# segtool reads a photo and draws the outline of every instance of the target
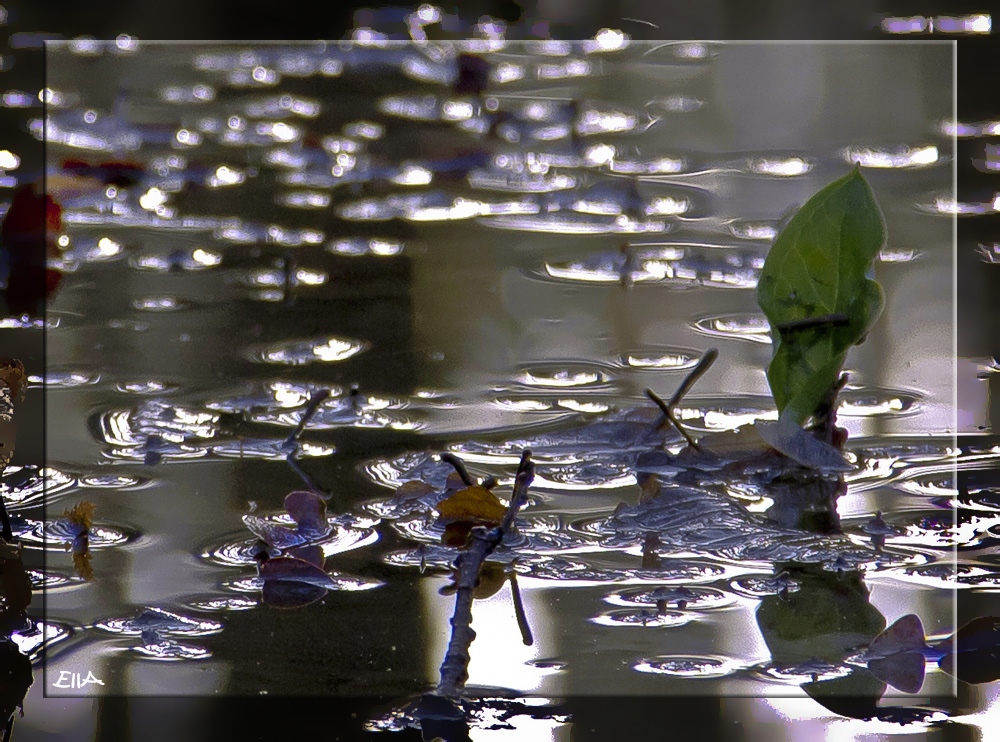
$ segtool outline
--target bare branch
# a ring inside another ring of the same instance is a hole
[[[534,466],[530,458],[530,451],[526,449],[523,453],[516,477],[510,504],[500,525],[494,529],[472,528],[469,547],[460,553],[456,561],[456,601],[453,616],[451,620],[452,632],[448,648],[440,668],[440,681],[435,692],[438,696],[453,697],[459,696],[468,676],[469,650],[476,634],[472,627],[472,605],[482,563],[503,540],[504,536],[511,528],[519,510],[527,500],[528,488],[534,476]]]

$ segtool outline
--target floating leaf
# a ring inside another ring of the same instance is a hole
[[[899,619],[877,636],[871,643],[864,656],[866,660],[886,657],[895,654],[916,651],[921,651],[927,648],[923,626],[918,616],[914,614],[907,614]]]
[[[96,505],[88,501],[84,501],[79,503],[70,510],[64,510],[63,518],[67,519],[70,523],[81,527],[85,530],[89,530],[92,524],[94,513],[96,509]]]
[[[882,289],[874,280],[872,265],[885,241],[884,219],[872,192],[858,167],[851,173],[825,187],[808,200],[777,237],[768,254],[757,287],[757,301],[769,320],[776,345],[767,377],[779,411],[798,424],[810,416],[837,379],[849,347],[861,341],[883,307]]]
[[[285,496],[284,503],[285,509],[297,524],[299,533],[308,538],[320,538],[328,533],[330,528],[326,518],[326,505],[324,500],[318,495],[312,492],[304,491],[294,491]]]
[[[436,505],[439,515],[439,523],[444,523],[446,527],[442,539],[442,544],[462,548],[466,546],[472,529],[477,526],[496,527],[503,519],[506,509],[496,496],[484,487],[476,485],[461,490]]]
[[[853,466],[847,462],[836,448],[820,440],[787,418],[782,418],[777,421],[758,420],[754,425],[760,437],[772,447],[803,466],[824,471],[843,472],[852,470]]]
[[[485,525],[496,526],[501,522],[506,512],[506,508],[495,495],[485,488],[477,485],[465,488],[439,503],[436,508],[443,522],[473,522]]]

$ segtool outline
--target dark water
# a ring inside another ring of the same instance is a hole
[[[92,52],[68,46],[50,48],[48,143],[49,182],[64,206],[64,280],[47,316],[47,490],[43,501],[37,469],[8,469],[6,496],[30,550],[47,535],[46,692],[55,695],[413,696],[433,686],[447,641],[453,598],[441,594],[454,553],[442,548],[431,497],[400,503],[393,488],[416,479],[440,489],[450,469],[433,455],[448,449],[508,495],[521,448],[531,446],[539,469],[515,539],[496,558],[513,564],[536,642],[522,645],[508,587],[477,603],[469,686],[485,697],[721,696],[766,717],[830,719],[799,687],[851,674],[850,656],[823,662],[800,649],[775,657],[775,627],[762,618],[781,589],[781,564],[811,565],[789,588],[819,602],[846,590],[836,610],[893,619],[916,612],[930,636],[956,629],[955,590],[986,596],[995,586],[995,485],[985,473],[997,451],[975,438],[980,390],[954,362],[952,215],[974,206],[953,201],[951,48],[932,45],[745,45],[684,42],[602,50],[577,44],[480,49],[492,76],[484,96],[455,93],[456,47],[143,45]],[[839,408],[854,469],[837,506],[845,534],[821,537],[765,524],[769,493],[741,481],[717,482],[683,504],[637,515],[638,529],[614,514],[621,502],[637,508],[636,455],[652,447],[646,386],[668,396],[707,348],[718,347],[721,358],[684,401],[680,416],[696,433],[725,430],[774,414],[764,374],[770,338],[751,289],[781,219],[857,160],[886,213],[889,241],[875,268],[888,300],[880,321],[847,361],[852,380]],[[282,520],[284,496],[311,483],[328,494],[329,533],[321,539],[329,581],[319,601],[294,610],[267,605],[254,558],[256,533]],[[78,578],[64,549],[58,515],[82,499],[96,503],[91,583]],[[286,443],[313,392],[332,390],[306,428],[291,467]],[[865,526],[878,509],[892,528],[884,553],[873,553]],[[535,737],[562,738],[568,727],[556,715],[524,722]],[[929,664],[922,695],[951,695],[955,680]],[[851,645],[849,619],[834,632],[802,629],[813,642]],[[84,691],[56,686],[63,671],[98,676]],[[643,531],[653,523],[662,543],[643,559]],[[142,172],[119,181],[110,162],[136,163]],[[982,686],[981,699],[955,717],[991,704],[993,686]],[[848,590],[836,570],[864,575]],[[65,161],[86,160],[69,181]]]

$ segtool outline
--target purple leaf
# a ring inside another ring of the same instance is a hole
[[[288,494],[284,500],[284,508],[297,524],[299,532],[310,539],[322,537],[331,530],[326,519],[326,505],[324,500],[316,494],[308,491],[295,491]]]
[[[892,655],[908,652],[921,652],[927,648],[923,627],[919,617],[914,614],[908,614],[899,619],[875,638],[864,655],[864,659],[868,660],[888,657]]]

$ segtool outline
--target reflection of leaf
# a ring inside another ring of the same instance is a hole
[[[868,668],[875,677],[893,687],[905,693],[917,693],[922,688],[925,672],[925,657],[920,651],[907,651],[880,658],[868,660]]]
[[[883,216],[866,181],[858,169],[820,190],[804,205],[779,234],[769,252],[757,286],[757,300],[769,321],[776,346],[767,377],[778,409],[799,424],[811,415],[836,381],[848,349],[861,340],[882,309],[883,298],[880,286],[870,276],[872,264],[884,242]],[[846,322],[780,329],[780,325],[829,315],[842,315]]]
[[[322,569],[305,560],[289,557],[278,557],[264,562],[260,569],[260,575],[263,581],[262,598],[265,604],[280,608],[295,608],[305,606],[318,600],[324,596],[327,588],[335,586],[332,580]]]
[[[14,618],[25,615],[31,600],[31,583],[19,555],[0,559],[0,604],[3,614],[12,613]],[[5,553],[9,548],[1,539]]]
[[[270,581],[265,583],[262,589],[262,599],[264,604],[284,609],[300,608],[315,602],[322,598],[326,593],[325,588],[306,583],[287,581]]]
[[[869,601],[868,591],[860,575],[856,572],[838,576],[818,568],[795,568],[789,570],[800,583],[799,589],[784,598],[774,595],[764,597],[758,607],[756,617],[763,637],[775,662],[787,664],[798,664],[814,658],[837,664],[855,647],[869,643],[885,626],[885,619]]]
[[[0,666],[2,673],[2,681],[0,685],[0,732],[1,735],[13,721],[12,717],[16,709],[22,706],[27,692],[33,681],[31,661],[27,655],[21,653],[17,645],[13,642],[0,642]]]
[[[91,562],[92,555],[88,548],[82,551],[74,551],[73,558],[74,569],[81,578],[88,581],[94,580],[95,578]]]
[[[474,599],[483,599],[491,597],[501,590],[508,578],[506,566],[497,562],[484,561],[481,565],[476,586],[473,593]],[[457,591],[457,573],[453,575],[453,582],[443,587],[439,591],[441,595],[454,595]]]
[[[321,569],[325,562],[325,556],[322,547],[317,544],[289,548],[283,553],[287,556],[302,560],[314,565]]]
[[[823,471],[842,472],[854,469],[834,447],[820,440],[787,418],[782,418],[777,421],[758,420],[754,425],[759,435],[771,446],[803,466]]]
[[[324,588],[334,586],[332,579],[322,569],[307,561],[290,557],[280,557],[267,560],[261,567],[260,575],[264,582],[273,581],[281,581],[298,582],[316,585]]]
[[[418,480],[412,480],[402,484],[395,490],[394,497],[397,501],[403,502],[420,499],[435,492],[434,488],[428,484]]]

